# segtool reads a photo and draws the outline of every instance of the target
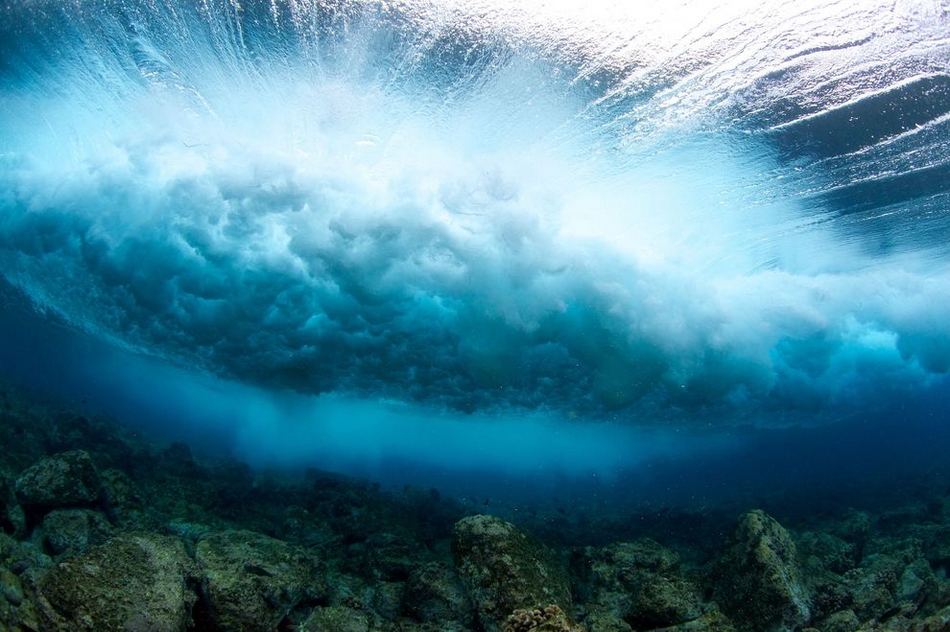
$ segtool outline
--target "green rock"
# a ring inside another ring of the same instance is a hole
[[[231,530],[208,535],[199,541],[196,548],[196,557],[202,573],[202,583],[208,621],[216,629],[224,631],[268,632],[275,629],[300,601],[317,599],[325,594],[326,587],[318,570],[318,562],[306,549],[251,531]]]
[[[360,609],[343,606],[332,606],[328,607],[316,607],[298,628],[299,632],[371,632],[371,620],[367,613]]]
[[[809,596],[800,578],[796,547],[789,534],[778,522],[760,510],[754,510],[741,517],[718,564],[714,594],[717,602],[740,630],[752,632],[766,632],[792,630],[807,622],[810,617]]]
[[[825,632],[856,632],[860,627],[860,621],[854,611],[847,609],[832,614],[828,617],[824,621],[821,629]]]
[[[469,595],[479,622],[486,632],[498,632],[507,616],[518,608],[533,608],[556,604],[566,611],[570,611],[571,601],[570,586],[566,571],[544,547],[530,536],[513,525],[498,518],[484,515],[466,517],[457,522],[453,530],[453,555],[460,578]]]
[[[108,516],[115,524],[125,527],[142,523],[141,516],[147,505],[137,485],[126,473],[114,468],[103,470],[100,476],[102,483],[105,505]]]
[[[405,596],[406,588],[404,582],[393,582],[379,581],[375,583],[371,603],[372,609],[383,618],[390,621],[394,621],[402,615],[403,609],[403,600]]]
[[[596,604],[588,604],[586,617],[582,620],[589,632],[633,632],[633,628],[617,614],[613,608]]]
[[[102,544],[108,540],[113,530],[104,515],[95,511],[84,509],[58,509],[52,511],[44,517],[41,527],[42,538],[48,552],[53,555],[77,555],[85,552],[90,545]]]
[[[725,615],[718,611],[712,611],[696,619],[674,626],[654,629],[652,632],[736,632],[732,623]]]
[[[555,605],[550,605],[543,608],[517,609],[507,617],[502,627],[502,632],[587,632],[585,628],[572,622],[563,610]]]
[[[44,509],[88,505],[98,500],[101,489],[101,482],[97,469],[88,453],[80,449],[44,458],[28,468],[17,478],[15,485],[16,497],[25,508]]]
[[[860,568],[852,569],[843,575],[844,587],[852,602],[852,609],[862,621],[881,615],[895,604],[895,595],[904,566],[901,560],[889,555],[881,554],[874,554],[867,557]]]
[[[0,630],[36,630],[40,628],[38,617],[33,601],[27,595],[24,589],[23,583],[17,575],[4,566],[0,566]]]
[[[419,621],[437,623],[457,622],[464,627],[470,627],[473,617],[471,607],[458,576],[453,569],[446,564],[438,562],[431,562],[414,570],[409,577],[405,601],[406,610],[408,614]]]
[[[635,629],[648,629],[674,625],[701,617],[705,611],[698,586],[679,573],[679,558],[675,553],[652,540],[644,538],[631,543],[619,543],[598,549],[591,548],[585,549],[582,567],[588,601],[612,612]]]
[[[100,546],[93,547],[83,555],[53,567],[39,582],[37,602],[44,629],[83,632],[101,632],[135,630],[156,630],[172,632],[186,629],[191,623],[191,609],[197,598],[191,587],[196,578],[193,562],[188,558],[183,544],[178,538],[142,533],[120,536]]]

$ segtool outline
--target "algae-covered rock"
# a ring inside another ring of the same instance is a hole
[[[832,614],[825,619],[821,627],[824,632],[856,632],[860,627],[860,621],[853,610],[847,609]]]
[[[866,557],[861,567],[849,571],[843,575],[844,587],[851,602],[851,608],[861,620],[877,617],[892,607],[904,565],[899,558],[883,554],[873,554]]]
[[[207,624],[221,631],[258,631],[267,632],[274,629],[299,602],[320,598],[327,590],[318,569],[317,560],[303,548],[255,532],[240,530],[230,530],[209,535],[198,541],[196,555],[203,577],[202,583],[205,602]]]
[[[360,609],[346,606],[330,606],[328,607],[318,607],[314,609],[303,623],[297,628],[309,632],[371,632],[371,619],[367,613]]]
[[[555,605],[569,611],[571,603],[570,586],[566,572],[546,549],[531,537],[511,524],[495,517],[477,515],[465,518],[456,523],[453,532],[453,553],[457,569],[474,607],[481,626],[488,632],[497,632],[508,615],[518,608],[533,608]]]
[[[644,538],[631,543],[619,543],[598,549],[591,548],[585,549],[580,565],[587,601],[610,610],[634,629],[648,629],[674,625],[698,618],[705,612],[698,586],[679,572],[679,558],[674,552],[649,539]]]
[[[41,525],[42,539],[49,553],[53,555],[77,555],[85,552],[90,545],[102,544],[108,540],[113,530],[104,515],[96,511],[85,509],[56,509],[45,516]]]
[[[100,477],[102,482],[104,505],[108,516],[115,524],[126,527],[144,522],[141,518],[142,513],[147,505],[138,487],[128,474],[117,469],[112,468],[102,471]]]
[[[587,613],[583,621],[589,632],[632,632],[633,628],[616,612],[614,608],[597,604],[588,604],[586,608]]]
[[[47,509],[88,505],[94,503],[99,498],[101,483],[97,469],[88,453],[81,450],[62,453],[42,459],[22,472],[15,482],[16,497],[24,507],[35,509]]]
[[[39,619],[33,601],[29,598],[20,578],[9,569],[4,566],[0,565],[0,630],[36,630],[40,629]]]
[[[678,625],[651,630],[651,632],[735,632],[735,628],[730,620],[722,613],[718,611],[712,611],[698,618]]]
[[[405,601],[406,612],[419,621],[436,623],[457,622],[465,627],[470,626],[473,616],[470,604],[458,577],[454,570],[446,564],[438,562],[432,562],[414,570],[409,577]]]
[[[550,605],[543,608],[533,608],[517,609],[507,617],[502,627],[502,632],[587,632],[585,628],[570,621],[566,614],[557,605]]]
[[[718,603],[739,629],[754,632],[765,632],[794,629],[807,621],[810,616],[809,598],[799,576],[796,547],[789,534],[780,524],[760,510],[754,510],[743,515],[731,537],[724,554],[719,562],[714,593]]]
[[[371,608],[384,619],[394,621],[402,615],[403,607],[403,601],[406,591],[406,587],[404,582],[395,582],[377,581],[374,586],[371,598]]]
[[[44,629],[98,632],[135,630],[155,630],[168,631],[185,630],[191,621],[191,609],[197,597],[192,587],[196,578],[194,564],[187,556],[184,545],[178,538],[141,533],[119,536],[103,545],[90,548],[86,554],[53,567],[39,582],[37,602]]]

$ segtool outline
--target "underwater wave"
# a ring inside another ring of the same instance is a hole
[[[939,3],[689,2],[670,9],[477,2],[221,1],[111,0],[99,1],[5,3],[0,11],[0,263],[3,277],[43,310],[121,347],[269,389],[388,398],[461,411],[547,410],[575,418],[778,423],[856,415],[887,400],[945,386],[950,363],[950,211],[950,14]]]

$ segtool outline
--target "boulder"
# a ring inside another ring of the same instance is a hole
[[[39,582],[37,604],[44,629],[89,632],[136,630],[158,630],[171,632],[186,629],[191,623],[191,609],[197,598],[193,588],[196,578],[194,565],[187,555],[182,541],[173,537],[142,533],[119,536],[100,546],[91,547],[85,554],[53,567]]]
[[[700,617],[674,626],[654,629],[650,632],[735,632],[735,628],[730,620],[722,613],[718,611],[712,611]]]
[[[443,623],[453,621],[458,622],[463,627],[471,627],[473,616],[470,604],[457,574],[449,565],[438,562],[431,562],[413,570],[409,577],[405,601],[405,607],[408,614],[420,622]]]
[[[23,584],[19,576],[14,573],[7,567],[0,565],[0,630],[37,630],[41,628],[34,604]]]
[[[240,530],[229,530],[208,535],[197,542],[196,556],[202,575],[202,589],[204,600],[202,607],[203,624],[221,631],[267,632],[275,629],[297,604],[303,601],[313,601],[325,595],[327,589],[316,561],[306,549],[255,532]]]
[[[361,609],[344,606],[330,606],[328,607],[316,607],[298,629],[310,632],[371,632],[372,628],[370,616]]]
[[[754,632],[775,632],[796,629],[810,619],[809,596],[800,578],[795,545],[787,531],[775,520],[760,510],[753,510],[742,516],[730,538],[724,554],[718,563],[714,593],[715,599],[739,630]]]
[[[543,608],[533,608],[517,609],[507,617],[502,627],[502,632],[587,632],[585,628],[572,622],[560,607],[553,605],[549,605]]]
[[[71,556],[77,555],[86,551],[90,545],[102,544],[106,542],[112,534],[113,529],[104,515],[96,511],[85,509],[58,509],[52,511],[45,516],[41,525],[42,541],[48,553],[54,556],[62,555]]]
[[[92,505],[100,498],[101,484],[99,474],[89,454],[81,449],[57,454],[42,459],[22,472],[15,482],[15,493],[19,502],[28,510],[49,510],[47,509]]]
[[[571,595],[567,573],[550,552],[526,533],[498,518],[477,514],[458,521],[453,530],[453,554],[457,570],[476,612],[479,623],[486,632],[498,632],[508,616],[518,609],[532,609],[555,605],[566,611],[570,611]]]
[[[128,529],[133,528],[139,529],[147,526],[147,522],[142,517],[147,505],[139,488],[127,473],[113,468],[103,470],[100,477],[102,482],[104,506],[109,518],[113,523]]]
[[[619,543],[598,549],[589,548],[585,550],[582,566],[588,602],[600,606],[601,611],[611,611],[634,629],[649,629],[675,625],[700,618],[705,612],[699,587],[680,573],[678,555],[652,540],[645,538],[629,543]]]

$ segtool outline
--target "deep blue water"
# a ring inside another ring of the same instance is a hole
[[[935,2],[691,2],[658,11],[632,5],[285,1],[208,1],[6,2],[0,8],[0,369],[2,377],[207,449],[227,449],[258,465],[312,466],[506,501],[706,504],[809,497],[844,504],[900,493],[908,477],[927,475],[938,485],[950,434],[950,15]]]

